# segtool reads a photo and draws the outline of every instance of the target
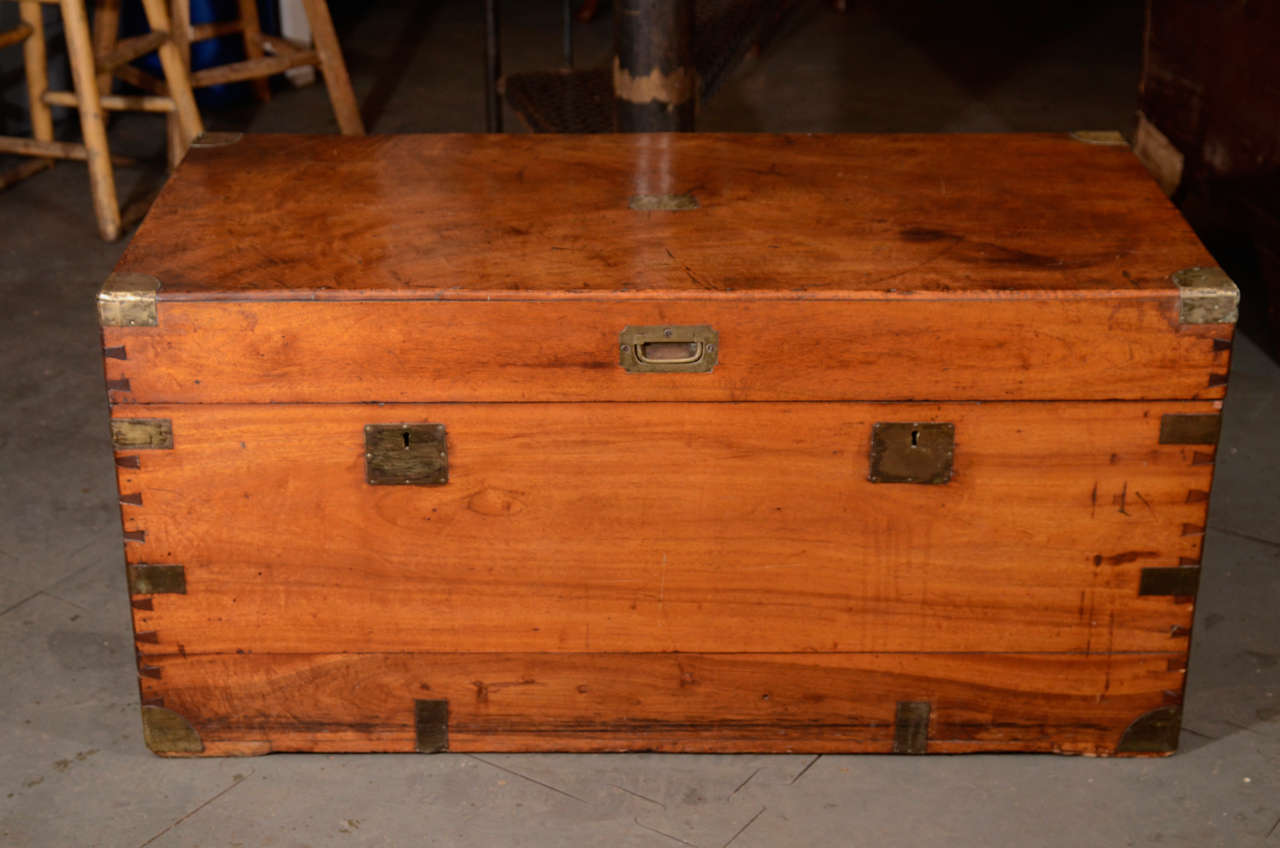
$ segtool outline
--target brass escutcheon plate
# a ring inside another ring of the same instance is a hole
[[[441,424],[402,424],[372,424],[365,427],[366,480],[371,485],[405,485],[428,486],[442,485],[448,483],[448,461],[445,426]]]
[[[875,483],[899,483],[944,484],[950,482],[953,467],[955,427],[951,423],[891,422],[878,422],[873,425],[869,480]]]

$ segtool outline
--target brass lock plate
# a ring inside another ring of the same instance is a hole
[[[621,332],[619,340],[619,364],[627,371],[633,373],[661,373],[665,372],[706,373],[713,369],[718,359],[718,333],[708,325],[684,326],[667,325],[663,326],[628,326]]]
[[[446,427],[442,424],[372,424],[365,427],[366,478],[369,485],[408,485],[427,486],[442,485],[448,483],[448,459],[446,441]]]
[[[954,425],[950,423],[878,422],[873,425],[869,480],[875,483],[901,483],[944,484],[950,481],[952,474],[954,447]]]

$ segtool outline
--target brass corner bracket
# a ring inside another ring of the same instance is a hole
[[[143,705],[141,711],[144,740],[148,748],[155,754],[188,754],[201,753],[205,750],[202,740],[195,728],[182,715],[162,707]]]
[[[161,286],[160,280],[151,275],[129,272],[117,272],[108,276],[98,296],[98,308],[101,326],[107,327],[158,326],[157,293]]]
[[[1069,137],[1074,140],[1089,144],[1105,146],[1129,147],[1128,143],[1120,132],[1115,130],[1078,130],[1070,133]]]
[[[1125,731],[1115,750],[1117,754],[1142,753],[1169,754],[1176,749],[1180,730],[1182,709],[1180,705],[1172,705],[1159,708],[1146,713],[1135,720]]]
[[[1235,323],[1238,319],[1239,289],[1220,267],[1191,267],[1175,272],[1171,278],[1180,291],[1179,317],[1182,324],[1204,324]]]

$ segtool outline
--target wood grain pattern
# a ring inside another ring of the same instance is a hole
[[[1126,727],[1141,714],[1177,701],[1185,675],[1169,653],[1090,656],[1049,654],[840,654],[836,655],[734,654],[447,654],[367,653],[324,655],[163,656],[146,659],[154,673],[141,678],[143,701],[181,713],[201,733],[206,755],[306,751],[414,751],[413,699],[449,700],[448,750],[461,751],[889,752],[893,747],[895,702],[915,698],[932,701],[927,751],[937,753],[1013,750],[1094,754],[1112,754]]]
[[[159,303],[159,327],[104,328],[104,344],[124,348],[124,358],[106,360],[107,379],[128,379],[129,390],[111,392],[115,402],[292,402],[437,401],[936,400],[1218,398],[1226,388],[1214,380],[1227,372],[1232,325],[1177,325],[1177,298],[1140,294],[1136,297],[1084,299],[938,299],[908,296],[831,302],[756,300],[536,302]],[[720,333],[719,362],[711,374],[630,374],[619,367],[619,334],[627,325],[711,325]]]
[[[1141,568],[1199,560],[1206,504],[1188,493],[1209,490],[1209,447],[1157,444],[1162,414],[1214,411],[1216,404],[749,404],[523,404],[232,406],[228,405],[116,406],[113,416],[171,418],[174,449],[131,454],[118,469],[120,492],[140,495],[142,504],[122,503],[129,563],[179,563],[186,568],[187,595],[155,596],[149,609],[134,609],[136,630],[153,634],[140,653],[333,653],[347,651],[501,652],[506,651],[1025,651],[1090,653],[1185,650],[1192,609],[1189,599],[1137,596]],[[955,422],[954,480],[943,486],[873,484],[867,481],[871,423],[878,420]],[[440,422],[448,427],[449,484],[435,488],[371,486],[365,482],[364,424]]]
[[[429,299],[459,292],[776,291],[1173,291],[1168,275],[1184,267],[1215,263],[1128,149],[1080,143],[1064,135],[635,135],[621,136],[503,136],[435,135],[362,137],[248,136],[234,146],[193,151],[162,193],[116,269],[152,274],[163,280],[162,298],[317,296],[376,290]],[[634,194],[694,193],[700,208],[684,212],[636,212],[627,205]]]

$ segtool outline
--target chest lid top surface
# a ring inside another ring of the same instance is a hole
[[[353,299],[608,297],[856,298],[903,292],[962,296],[970,292],[1172,292],[1171,272],[1214,263],[1127,147],[1084,143],[1066,135],[707,135],[537,136],[430,135],[366,137],[247,135],[230,144],[194,148],[165,189],[116,270],[156,276],[161,300],[310,298]]]

